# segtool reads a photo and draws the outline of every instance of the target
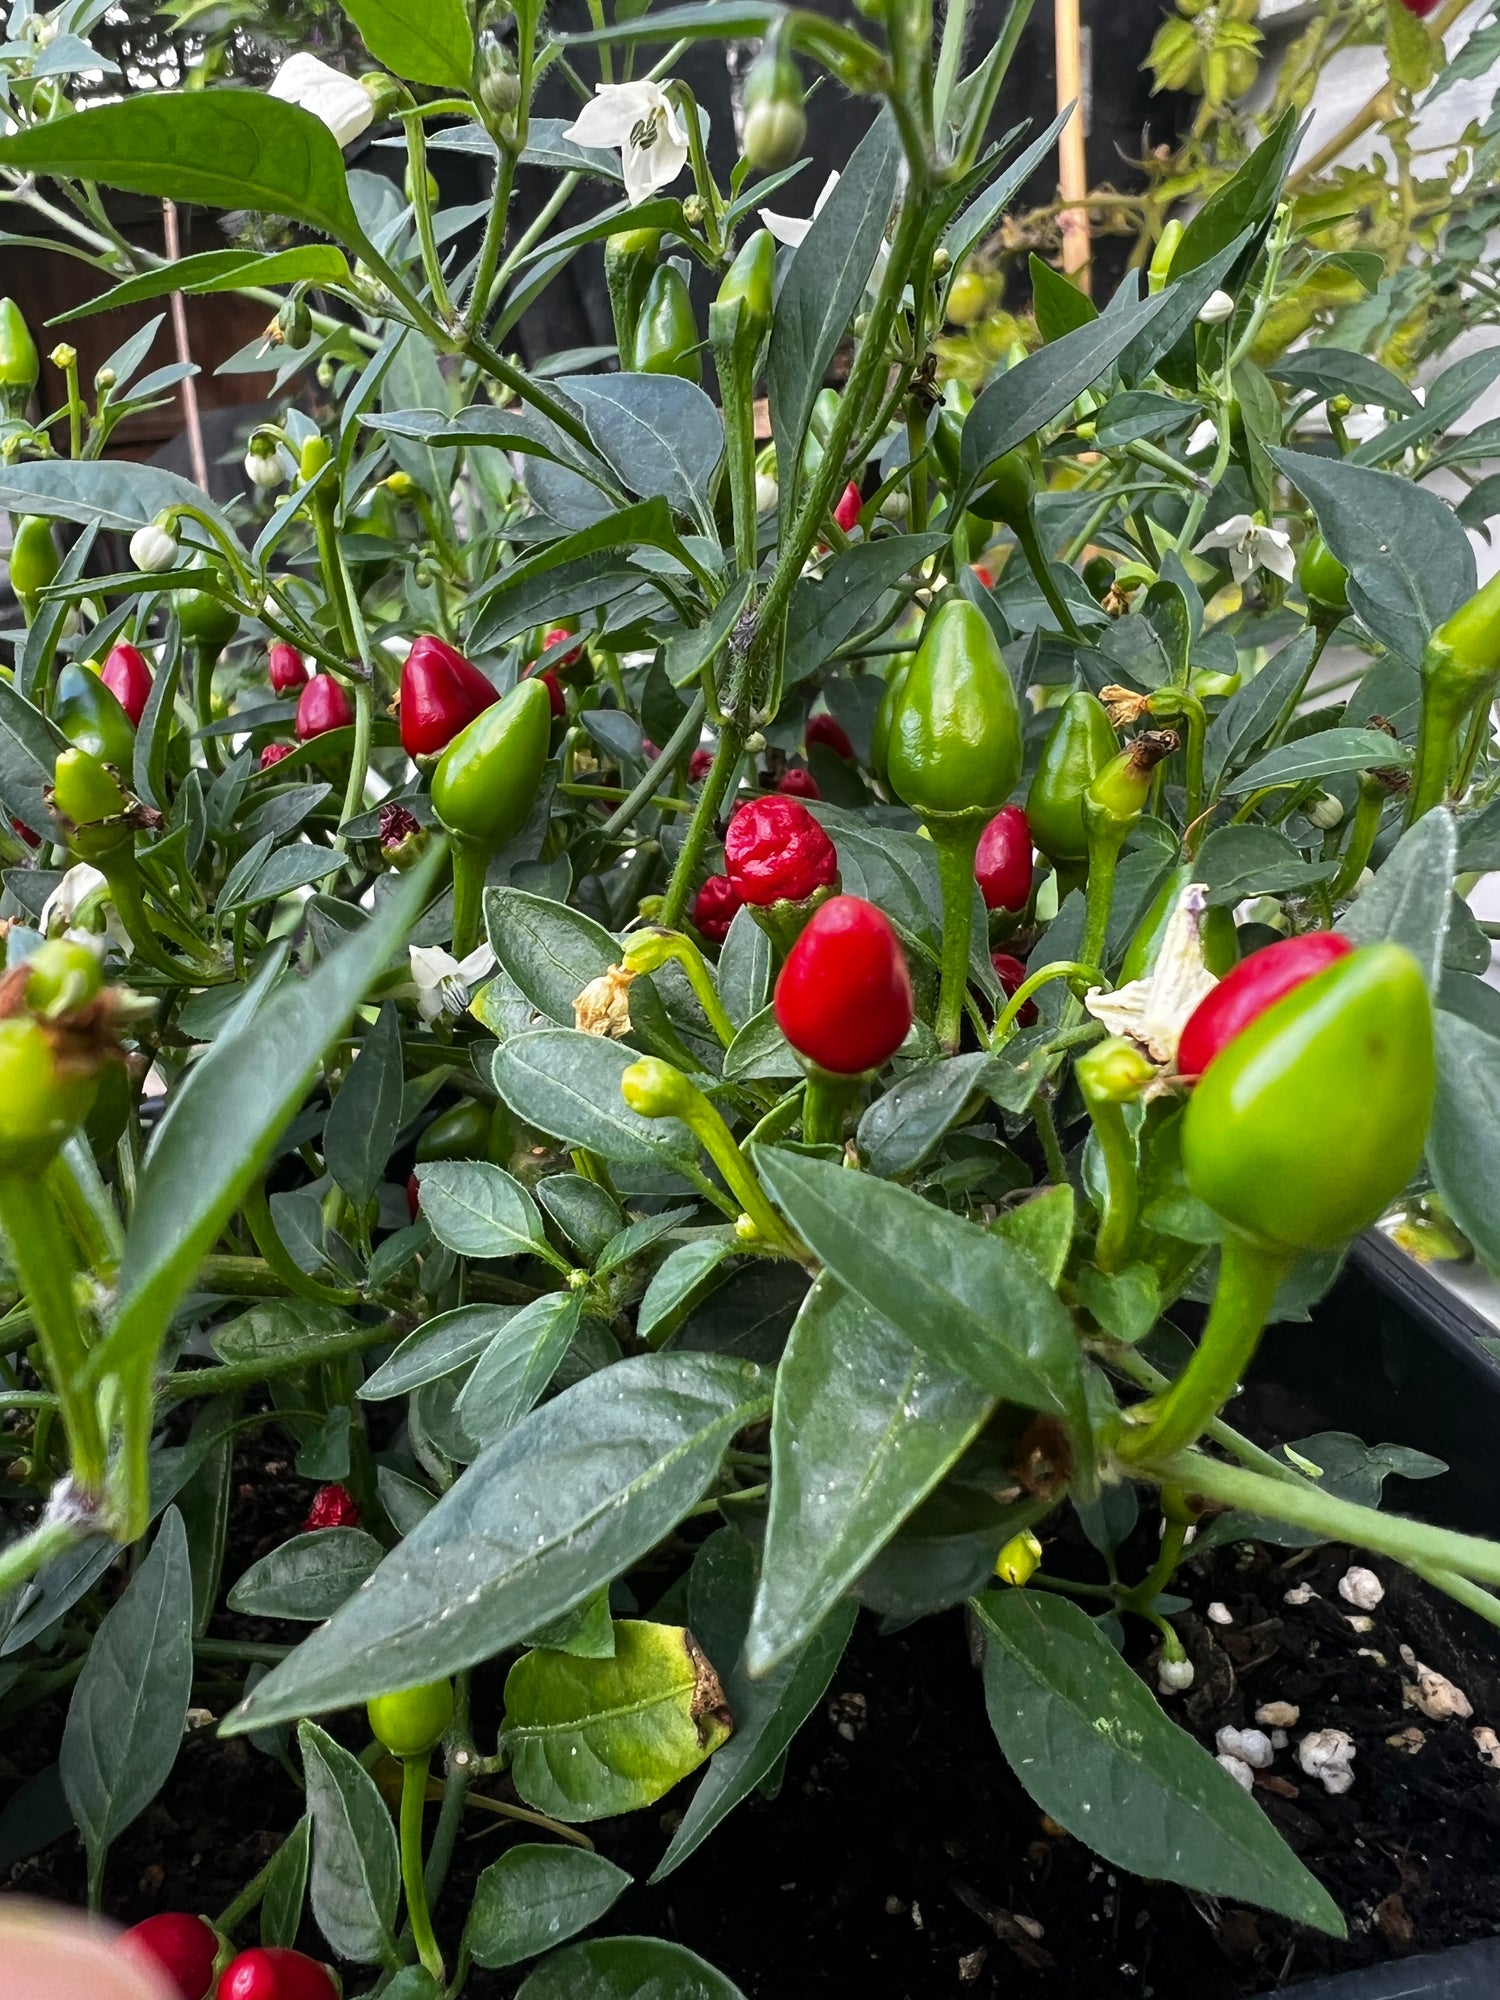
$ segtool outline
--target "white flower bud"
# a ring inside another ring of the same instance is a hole
[[[279,453],[274,446],[257,446],[252,444],[244,459],[244,470],[247,477],[256,487],[267,490],[272,489],[282,484],[286,476]]]
[[[1215,290],[1209,297],[1197,315],[1198,322],[1206,326],[1219,325],[1231,318],[1236,308],[1234,297],[1222,290]]]
[[[757,473],[755,480],[755,504],[757,515],[766,515],[775,511],[779,503],[779,487],[776,479],[762,473]]]
[[[1188,1658],[1169,1658],[1164,1656],[1159,1660],[1157,1670],[1159,1688],[1166,1693],[1181,1692],[1192,1686],[1194,1679],[1194,1666]]]
[[[1341,824],[1345,816],[1343,804],[1334,796],[1327,793],[1320,793],[1304,807],[1306,816],[1313,825],[1324,831],[1331,830]]]
[[[137,569],[148,574],[162,573],[170,569],[177,563],[179,546],[174,536],[155,521],[138,529],[131,538],[129,549],[131,559]]]
[[[370,93],[358,82],[307,52],[298,52],[282,64],[268,89],[268,95],[305,109],[329,128],[340,147],[346,146],[365,131],[376,116]]]

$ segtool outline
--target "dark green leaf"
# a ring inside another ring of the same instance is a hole
[[[910,1070],[891,1089],[874,1100],[860,1120],[857,1137],[859,1149],[872,1172],[883,1179],[906,1174],[923,1161],[953,1124],[957,1123],[970,1099],[982,1092],[991,1058],[981,1052],[936,1061]]]
[[[1029,263],[1034,309],[1038,330],[1045,344],[1096,320],[1099,314],[1091,299],[1064,275],[1032,252]]]
[[[483,1304],[456,1308],[427,1321],[408,1336],[358,1390],[362,1401],[389,1400],[460,1371],[477,1358],[522,1308],[502,1305]]]
[[[494,1058],[493,1077],[496,1090],[518,1117],[571,1146],[585,1148],[608,1160],[626,1165],[696,1171],[699,1149],[687,1128],[674,1118],[647,1120],[627,1107],[619,1089],[623,1072],[636,1058],[633,1052],[608,1039],[559,1028],[517,1035],[501,1045]]]
[[[590,917],[561,903],[511,886],[487,890],[485,898],[486,929],[501,968],[539,1012],[566,1028],[574,1023],[574,1003],[584,987],[618,961],[621,947],[614,937]]]
[[[733,1435],[768,1409],[767,1387],[758,1368],[722,1357],[681,1353],[632,1358],[586,1378],[525,1418],[473,1464],[378,1569],[368,1585],[249,1694],[228,1725],[237,1731],[360,1700],[390,1688],[414,1685],[491,1657],[568,1611],[654,1546],[708,1488]]]
[[[228,1608],[243,1615],[318,1622],[329,1617],[374,1570],[385,1553],[378,1541],[359,1527],[336,1527],[301,1533],[280,1544],[243,1573],[228,1595]]]
[[[1439,989],[1451,912],[1450,886],[1456,871],[1456,833],[1453,815],[1436,807],[1405,833],[1376,875],[1375,881],[1347,910],[1336,928],[1358,945],[1386,940],[1405,947],[1417,960],[1434,994]]]
[[[1318,345],[1284,355],[1271,364],[1266,371],[1273,379],[1284,383],[1297,395],[1315,392],[1319,398],[1347,395],[1350,399],[1412,416],[1422,407],[1403,380],[1377,362],[1350,349]]]
[[[62,324],[104,311],[168,295],[174,291],[195,294],[302,283],[331,284],[348,283],[351,275],[346,256],[332,245],[312,244],[272,253],[241,249],[207,251],[126,280],[80,306],[54,316],[50,324]]]
[[[1269,735],[1283,713],[1289,713],[1309,675],[1317,645],[1317,634],[1309,627],[1285,646],[1249,682],[1227,701],[1209,727],[1205,749],[1205,774],[1210,790],[1217,790],[1223,773],[1252,751]]]
[[[16,514],[34,514],[129,535],[171,507],[192,506],[209,515],[232,537],[233,530],[207,497],[187,480],[160,467],[123,460],[93,462],[52,459],[0,466],[0,506]]]
[[[1256,1903],[1335,1936],[1344,1935],[1343,1919],[1327,1893],[1282,1840],[1263,1811],[1194,1739],[1170,1722],[1148,1690],[1082,1610],[1068,1599],[1040,1591],[987,1592],[973,1602],[986,1638],[985,1693],[992,1728],[1016,1775],[1042,1810],[1111,1863],[1150,1878],[1172,1880],[1198,1892]]]
[[[688,516],[707,526],[708,490],[723,449],[723,424],[713,404],[699,387],[674,375],[621,373],[560,378],[558,386],[579,409],[595,445],[627,490],[643,497],[662,496],[675,514]]]
[[[534,1253],[546,1247],[542,1222],[532,1196],[504,1170],[488,1162],[473,1160],[444,1160],[425,1163],[417,1168],[422,1211],[436,1239],[464,1257],[499,1259]]]
[[[340,4],[358,29],[367,49],[378,63],[409,81],[467,92],[470,86],[474,61],[474,41],[468,10],[461,0],[424,0],[416,7],[407,0],[340,0]]]
[[[386,1002],[339,1089],[324,1126],[323,1151],[328,1173],[358,1211],[363,1211],[382,1184],[386,1162],[396,1142],[402,1122],[403,1058],[399,1019],[394,1005]]]
[[[1231,907],[1249,897],[1269,893],[1276,894],[1300,890],[1312,884],[1332,879],[1340,865],[1336,857],[1326,862],[1309,862],[1293,843],[1270,827],[1251,824],[1229,824],[1214,829],[1204,841],[1193,872],[1209,887],[1209,904]]]
[[[260,1912],[260,1941],[263,1946],[293,1949],[300,1929],[310,1867],[312,1824],[311,1815],[304,1814],[284,1841],[271,1862]]]
[[[544,1960],[520,1988],[515,2000],[744,2000],[741,1990],[705,1961],[682,1945],[648,1937],[619,1937],[570,1946]],[[649,16],[647,21],[664,20],[674,13],[722,12],[731,16],[742,10],[713,0],[708,8],[667,9],[663,16]]]
[[[1411,760],[1411,749],[1378,732],[1333,728],[1304,736],[1271,750],[1224,785],[1224,791],[1231,795],[1253,791],[1266,786],[1287,786],[1340,773],[1407,764]]]
[[[1441,1009],[1436,1016],[1438,1087],[1427,1145],[1427,1161],[1440,1194],[1456,1221],[1491,1267],[1500,1269],[1500,1215],[1491,1193],[1500,1170],[1500,1044],[1473,1022]]]
[[[945,536],[895,536],[857,544],[832,556],[818,577],[803,577],[794,585],[782,677],[788,687],[817,671],[844,641],[853,635],[882,595],[925,559],[947,545]]]
[[[598,1854],[559,1845],[522,1844],[511,1848],[479,1875],[464,1933],[466,1949],[476,1964],[487,1969],[501,1969],[542,1953],[598,1920],[630,1884],[631,1877]]]
[[[298,1731],[306,1781],[308,1809],[313,1823],[311,1899],[318,1926],[338,1957],[365,1965],[391,1961],[394,1949],[394,1928],[400,1890],[400,1870],[394,1826],[374,1779],[351,1754],[310,1721],[303,1721]]]
[[[482,1446],[500,1437],[530,1410],[548,1386],[572,1344],[581,1317],[582,1293],[557,1291],[533,1300],[510,1320],[483,1353],[459,1396],[455,1412],[466,1433]]]
[[[761,1579],[747,1645],[748,1664],[756,1675],[766,1673],[807,1643],[831,1609],[903,1521],[941,1480],[977,1434],[994,1406],[994,1396],[915,1349],[888,1321],[825,1275],[807,1296],[778,1369],[772,1423],[773,1475]]]

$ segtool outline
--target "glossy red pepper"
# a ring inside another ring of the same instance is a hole
[[[777,1020],[788,1042],[803,1058],[836,1075],[855,1075],[881,1066],[902,1043],[912,1023],[912,997],[907,964],[895,931],[881,911],[856,896],[834,896],[817,910],[791,949],[775,986],[774,1003]]]
[[[556,675],[551,670],[540,673],[537,677],[547,691],[552,717],[556,719],[565,715],[567,711],[566,695]]]
[[[1401,0],[1401,4],[1407,12],[1422,20],[1427,19],[1439,6],[1441,0]]]
[[[202,1916],[181,1912],[163,1912],[128,1929],[118,1941],[123,1955],[159,1977],[164,1977],[180,2000],[206,2000],[213,1986],[216,1965],[221,1948],[220,1937]]]
[[[703,937],[714,943],[722,943],[743,900],[735,886],[725,874],[710,875],[696,894],[690,920]]]
[[[714,762],[714,753],[709,749],[700,747],[692,752],[689,763],[689,782],[695,784],[701,783],[708,775]]]
[[[342,1484],[332,1483],[318,1487],[302,1525],[303,1533],[341,1527],[358,1527],[360,1520],[360,1511],[353,1497]]]
[[[862,505],[861,491],[855,482],[849,481],[834,510],[834,521],[847,536],[858,523]]]
[[[1020,806],[1010,805],[1002,808],[982,831],[975,856],[974,873],[987,909],[1015,912],[1024,908],[1030,897],[1033,872],[1033,846],[1025,812]]]
[[[1242,961],[1206,995],[1188,1019],[1179,1044],[1177,1067],[1179,1074],[1196,1077],[1203,1073],[1225,1046],[1274,1003],[1353,949],[1348,939],[1338,932],[1309,932],[1256,952]]]
[[[1002,991],[1007,1001],[1016,993],[1029,975],[1025,964],[1013,955],[1000,951],[991,953],[991,962]],[[1015,1018],[1017,1027],[1024,1028],[1033,1025],[1039,1018],[1038,1009],[1034,1001],[1026,1000]]]
[[[273,767],[294,754],[294,745],[274,742],[265,746],[260,754],[259,769],[263,771]]]
[[[499,691],[459,653],[440,639],[430,635],[417,638],[402,668],[399,711],[403,746],[410,757],[435,756],[477,715],[500,699]]]
[[[294,1950],[278,1947],[258,1947],[239,1954],[221,1976],[214,2000],[341,2000],[341,1989],[328,1967]]]
[[[852,743],[845,729],[831,713],[821,711],[809,716],[804,737],[805,746],[809,751],[814,744],[821,745],[845,761],[853,762],[855,754]]]
[[[12,817],[10,823],[12,829],[22,840],[26,845],[33,849],[39,848],[41,844],[41,836],[23,823]]]
[[[268,668],[270,685],[276,693],[286,695],[305,686],[309,678],[308,670],[299,651],[288,643],[277,642],[270,646]]]
[[[566,625],[557,625],[547,629],[543,636],[542,649],[544,655],[556,647],[576,637],[574,627]],[[558,671],[565,671],[582,657],[582,644],[575,644],[552,665]]]
[[[352,725],[354,718],[347,694],[341,684],[329,674],[319,674],[312,677],[304,688],[298,702],[294,727],[299,740],[305,742],[323,734]]]
[[[415,1173],[408,1176],[406,1192],[409,1215],[413,1224],[417,1221],[420,1211],[420,1184]]]
[[[777,783],[777,792],[783,795],[816,800],[822,797],[821,789],[810,772],[800,767],[792,767],[785,771]]]
[[[724,845],[727,877],[744,902],[765,908],[779,901],[803,902],[835,881],[838,865],[834,843],[806,808],[791,799],[771,795],[747,802],[738,808],[727,829]]]
[[[123,642],[114,646],[106,657],[100,676],[102,683],[116,698],[134,726],[138,727],[146,708],[153,687],[153,678],[144,656],[132,645]]]

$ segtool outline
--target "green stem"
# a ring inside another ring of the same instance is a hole
[[[1142,1429],[1126,1432],[1120,1440],[1120,1455],[1132,1463],[1161,1462],[1192,1445],[1235,1392],[1254,1355],[1281,1280],[1292,1259],[1288,1252],[1272,1250],[1232,1232],[1225,1238],[1213,1307],[1196,1351]]]
[[[1357,805],[1340,869],[1330,888],[1330,896],[1336,900],[1350,895],[1369,861],[1379,830],[1387,795],[1378,781],[1363,773],[1359,781]]]
[[[45,1175],[32,1172],[0,1173],[0,1215],[13,1269],[32,1312],[44,1363],[59,1401],[74,1481],[91,1503],[103,1496],[107,1465],[106,1442],[95,1398],[84,1377],[89,1349],[74,1294],[76,1267],[73,1247]]]
[[[1021,1012],[1039,990],[1049,983],[1060,978],[1079,981],[1086,990],[1107,984],[1098,966],[1065,960],[1050,963],[1029,976],[1008,1000],[996,1020],[991,1040],[991,1047],[998,1050],[1009,1037]]]
[[[1157,1560],[1146,1577],[1138,1585],[1118,1598],[1119,1608],[1150,1616],[1156,1598],[1170,1582],[1181,1560],[1186,1543],[1187,1524],[1167,1519],[1164,1524],[1161,1547]]]
[[[975,890],[974,859],[982,824],[978,818],[931,823],[931,830],[938,857],[942,908],[942,941],[940,986],[935,1028],[940,1047],[952,1054],[959,1046],[964,998],[967,988]]]
[[[1067,1169],[1050,1101],[1045,1094],[1039,1094],[1034,1101],[1033,1118],[1043,1153],[1049,1185],[1068,1186]]]
[[[1107,941],[1116,869],[1124,835],[1107,828],[1090,834],[1084,932],[1078,955],[1084,965],[1101,965]]]
[[[44,1518],[37,1526],[0,1549],[0,1602],[49,1562],[63,1554],[90,1531],[82,1521]]]
[[[386,1320],[371,1325],[353,1324],[349,1331],[304,1344],[292,1352],[278,1353],[253,1361],[179,1370],[167,1377],[161,1388],[164,1403],[234,1393],[254,1387],[271,1376],[308,1369],[388,1342],[394,1337],[391,1322]]]
[[[680,928],[703,855],[744,748],[744,731],[727,718],[721,729],[711,768],[705,779],[664,898],[659,920],[666,929]]]
[[[1121,1103],[1091,1099],[1085,1091],[1085,1100],[1102,1161],[1105,1182],[1093,1261],[1106,1273],[1117,1272],[1126,1260],[1127,1246],[1135,1225],[1138,1203],[1136,1150]]]
[[[427,1854],[424,1878],[429,1908],[441,1897],[462,1819],[462,1813],[474,1766],[475,1752],[469,1716],[470,1675],[463,1671],[454,1677],[455,1709],[446,1740],[446,1758],[442,1800],[437,1828]]]
[[[147,963],[177,984],[190,984],[196,979],[193,969],[174,960],[165,950],[158,939],[143,897],[138,868],[133,855],[126,849],[121,849],[99,863],[109,883],[110,897],[135,952]]]
[[[266,1265],[292,1294],[329,1304],[345,1306],[357,1303],[360,1295],[355,1290],[327,1285],[302,1270],[288,1252],[279,1235],[263,1181],[256,1181],[243,1197],[241,1206],[257,1248]]]
[[[1224,1506],[1283,1521],[1330,1541],[1346,1542],[1415,1566],[1428,1566],[1477,1582],[1500,1586],[1500,1544],[1391,1515],[1341,1499],[1310,1484],[1285,1482],[1192,1451],[1173,1458],[1131,1465],[1133,1469]]]
[[[1409,827],[1444,800],[1458,753],[1460,732],[1468,710],[1468,702],[1456,703],[1450,692],[1433,679],[1424,684],[1415,759],[1404,824]]]
[[[210,771],[219,772],[224,767],[221,740],[205,733],[214,721],[212,705],[212,682],[219,655],[216,648],[203,642],[193,642],[192,649],[194,661],[193,680],[193,706],[205,757]]]
[[[1024,557],[1052,613],[1064,635],[1076,643],[1082,643],[1082,635],[1071,612],[1061,594],[1052,571],[1051,565],[1040,539],[1033,510],[1028,508],[1009,524]]]
[[[374,693],[371,681],[360,679],[354,683],[355,724],[353,745],[347,782],[340,816],[341,826],[358,817],[363,810],[372,738]],[[337,838],[342,841],[341,831]]]
[[[452,324],[454,311],[443,274],[434,228],[427,174],[423,110],[403,114],[402,120],[406,134],[412,200],[423,266],[437,315],[442,321]]]
[[[445,1977],[442,1956],[433,1933],[426,1889],[423,1848],[423,1822],[430,1754],[403,1758],[400,1822],[400,1851],[403,1882],[406,1894],[408,1919],[422,1965],[440,1987]]]
[[[803,1099],[802,1122],[803,1140],[810,1145],[842,1145],[847,1113],[858,1091],[858,1078],[834,1074],[810,1065]]]
[[[489,856],[468,843],[455,839],[452,846],[453,892],[453,923],[452,952],[455,959],[464,960],[478,943],[483,925],[483,900]]]

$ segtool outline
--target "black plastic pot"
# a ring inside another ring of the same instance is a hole
[[[1247,1403],[1284,1437],[1298,1434],[1284,1426],[1311,1415],[1314,1426],[1353,1430],[1367,1440],[1405,1443],[1446,1460],[1449,1472],[1417,1486],[1394,1479],[1387,1484],[1386,1505],[1470,1532],[1492,1534],[1500,1520],[1500,1464],[1494,1444],[1500,1432],[1500,1360],[1482,1343],[1496,1339],[1495,1327],[1388,1239],[1372,1232],[1355,1246],[1339,1282],[1305,1325],[1278,1327],[1264,1341]],[[1298,2000],[1492,2000],[1500,1990],[1500,1938],[1329,1977],[1292,1988]]]

